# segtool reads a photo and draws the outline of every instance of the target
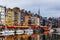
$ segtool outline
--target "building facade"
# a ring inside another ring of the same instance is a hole
[[[13,9],[14,13],[13,18],[14,16],[14,25],[16,26],[20,25],[20,8],[16,7],[14,8]]]
[[[35,14],[35,24],[36,26],[40,26],[40,18],[38,14]]]
[[[13,9],[8,8],[7,10],[7,14],[5,18],[6,18],[6,25],[11,26],[13,26],[14,22],[14,16],[13,18],[14,13]]]
[[[5,17],[6,11],[6,7],[2,6],[0,6],[0,23],[5,25]]]

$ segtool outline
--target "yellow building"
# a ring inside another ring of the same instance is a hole
[[[8,8],[7,11],[7,15],[5,17],[6,23],[5,24],[9,26],[16,26],[20,25],[20,9],[17,7],[16,7],[12,9]]]
[[[13,18],[14,11],[12,9],[8,8],[7,10],[7,14],[5,18],[6,18],[6,25],[11,26],[13,26],[14,20],[14,16]]]

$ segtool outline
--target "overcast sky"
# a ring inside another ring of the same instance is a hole
[[[60,0],[0,0],[0,5],[1,5],[12,8],[15,7],[20,7],[18,8],[23,9],[30,10],[32,12],[37,13],[39,8],[40,8],[40,14],[45,17],[60,17]]]

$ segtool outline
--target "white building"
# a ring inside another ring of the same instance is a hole
[[[5,17],[6,11],[6,7],[2,6],[0,6],[0,24],[5,24]]]

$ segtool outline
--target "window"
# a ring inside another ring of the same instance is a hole
[[[31,24],[34,24],[35,22],[35,18],[33,17],[31,17]]]
[[[23,15],[23,13],[21,13],[21,18]]]
[[[5,15],[6,14],[1,12],[1,15]]]
[[[1,16],[1,18],[5,18],[5,16]]]
[[[4,20],[4,18],[1,18],[1,20]]]
[[[0,8],[0,13],[1,11],[1,6]]]
[[[3,22],[4,22],[4,20],[0,20]]]
[[[1,11],[4,12],[5,12],[5,8],[2,8]]]
[[[22,21],[21,21],[21,25],[22,27],[24,22]]]
[[[21,17],[21,21],[24,21],[26,19],[23,17]]]
[[[1,14],[1,16],[6,16],[2,14]]]
[[[18,15],[15,11],[14,15],[14,19],[18,19]]]
[[[21,25],[22,27],[25,20],[25,18],[23,17],[21,17]]]
[[[28,24],[31,25],[31,20],[28,20]]]
[[[17,20],[14,20],[14,25],[17,26],[18,26],[18,24]]]

